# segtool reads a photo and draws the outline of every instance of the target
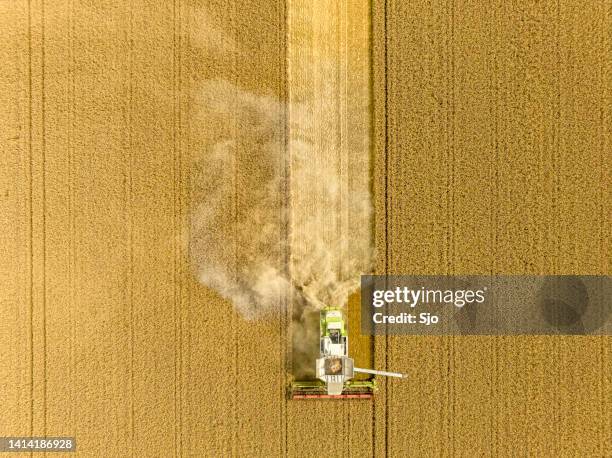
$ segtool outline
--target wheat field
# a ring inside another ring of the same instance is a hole
[[[245,0],[56,0],[1,0],[0,145],[0,436],[76,436],[78,453],[84,456],[586,456],[612,456],[612,339],[608,336],[398,337],[354,338],[359,357],[378,368],[407,372],[407,380],[382,380],[374,401],[290,401],[285,394],[291,366],[291,318],[282,300],[267,319],[246,320],[227,298],[198,282],[188,252],[193,204],[198,197],[198,175],[207,169],[207,148],[219,127],[198,114],[200,88],[209,81],[226,81],[252,94],[285,102],[310,89],[317,76],[300,67],[298,40],[307,40],[322,53],[349,55],[365,79],[354,78],[342,88],[350,98],[367,97],[368,122],[352,121],[345,133],[368,131],[376,273],[410,274],[610,274],[611,29],[610,0],[483,1]],[[230,238],[241,210],[253,204],[248,185],[258,164],[245,148],[235,166],[235,201],[218,229]],[[303,33],[304,22],[293,18],[327,21],[336,35],[321,38]],[[359,231],[345,218],[337,231]],[[350,145],[344,145],[344,166],[351,160]],[[337,112],[339,122],[346,130],[346,111]],[[238,264],[242,253],[225,253]]]

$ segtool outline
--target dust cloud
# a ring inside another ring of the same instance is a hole
[[[349,295],[359,287],[360,275],[371,270],[373,252],[369,174],[369,151],[365,147],[366,158],[355,162],[366,168],[360,183],[347,171],[351,160],[338,147],[335,138],[321,139],[333,120],[309,113],[312,101],[290,104],[272,97],[255,94],[223,79],[205,82],[194,102],[196,124],[199,120],[210,129],[195,161],[189,246],[190,259],[199,281],[228,299],[245,318],[254,319],[276,312],[290,300],[303,315],[328,305],[345,306]]]

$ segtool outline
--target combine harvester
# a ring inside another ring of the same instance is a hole
[[[320,356],[316,361],[316,381],[298,381],[292,383],[290,395],[291,399],[368,399],[372,397],[376,387],[375,380],[352,380],[355,373],[362,373],[403,378],[404,374],[398,373],[372,370],[354,367],[354,360],[348,356],[348,335],[344,318],[341,309],[329,307],[320,312]]]

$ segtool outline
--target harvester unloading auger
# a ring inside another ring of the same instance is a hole
[[[329,398],[371,398],[376,388],[375,380],[353,380],[354,373],[362,373],[403,378],[403,374],[399,373],[373,370],[354,367],[354,360],[348,356],[348,334],[343,314],[341,309],[329,307],[320,312],[320,356],[316,360],[316,376],[318,380],[293,382],[291,388],[291,399]]]

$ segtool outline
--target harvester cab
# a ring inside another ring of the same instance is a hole
[[[398,377],[403,377],[402,374],[375,370],[355,368],[353,359],[348,356],[348,335],[342,309],[329,307],[320,312],[320,354],[315,363],[315,371],[317,380],[293,382],[291,388],[291,399],[331,398],[371,398],[376,388],[375,380],[353,380],[355,373],[366,373],[374,375],[380,375]]]
[[[329,309],[326,313],[321,313],[320,320],[320,327],[321,333],[320,344],[321,348],[320,351],[321,355],[340,356],[347,356],[348,352],[348,337],[346,333],[344,320],[341,311],[333,309]]]

